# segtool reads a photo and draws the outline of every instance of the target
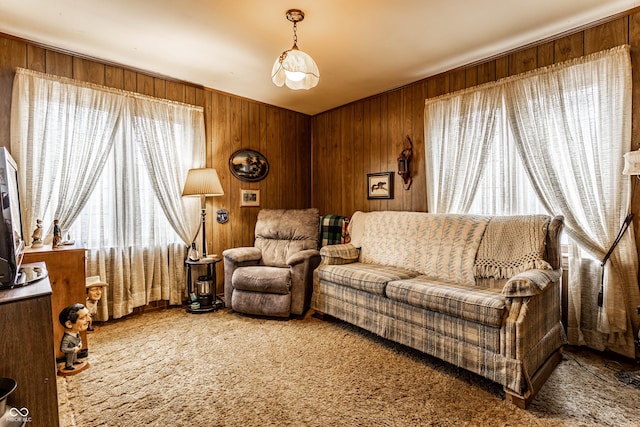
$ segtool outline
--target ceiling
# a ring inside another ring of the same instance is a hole
[[[312,115],[379,93],[573,29],[638,6],[640,0],[394,0],[34,0],[0,0],[0,32],[110,62],[189,82],[280,107]],[[297,91],[271,84],[270,74],[275,59],[293,44],[293,27],[284,14],[290,8],[301,8],[307,17],[298,25],[298,47],[314,58],[320,70],[320,84],[313,89]]]

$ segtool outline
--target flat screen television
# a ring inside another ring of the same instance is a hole
[[[1,146],[0,151],[0,198],[2,217],[3,221],[0,225],[0,289],[10,288],[26,284],[25,274],[21,270],[22,259],[25,247],[21,217],[20,203],[18,183],[18,171],[16,163],[6,148]]]

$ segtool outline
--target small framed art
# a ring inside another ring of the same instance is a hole
[[[249,190],[241,189],[241,202],[240,207],[260,207],[260,190]]]
[[[367,199],[393,199],[393,188],[394,190],[393,179],[394,175],[393,172],[382,172],[376,173],[367,174]]]

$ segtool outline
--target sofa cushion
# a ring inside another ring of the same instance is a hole
[[[497,289],[490,289],[480,288],[475,286],[471,287],[449,283],[444,283],[432,280],[425,276],[419,276],[414,278],[390,282],[386,287],[386,296],[391,299],[418,307],[427,309],[492,326],[499,327],[507,313],[505,299]]]
[[[248,266],[237,268],[234,272],[232,278],[232,284],[235,289],[249,291],[265,293],[284,294],[290,293],[291,283],[289,268],[270,267],[264,266]]]
[[[417,276],[416,272],[399,268],[375,264],[366,264],[357,262],[343,265],[325,265],[318,269],[318,276],[322,280],[380,295],[384,295],[387,283],[391,281],[406,279]]]
[[[489,217],[472,215],[436,214],[416,212],[370,212],[362,216],[364,223],[364,231],[361,242],[360,262],[387,265],[415,271],[439,280],[470,285],[475,285],[475,277],[473,271],[475,256]],[[361,221],[361,218],[353,218],[352,222]]]

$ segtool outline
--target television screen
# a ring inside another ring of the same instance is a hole
[[[3,222],[0,226],[0,288],[8,288],[24,284],[20,272],[20,268],[25,245],[24,240],[21,217],[17,165],[5,147],[1,147],[0,152],[0,187],[1,209]]]

